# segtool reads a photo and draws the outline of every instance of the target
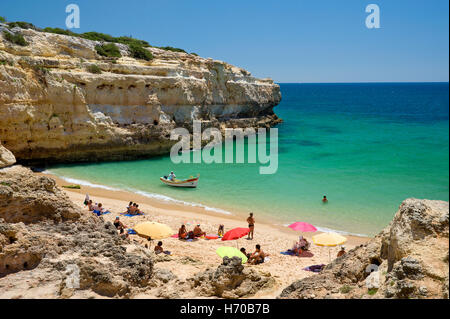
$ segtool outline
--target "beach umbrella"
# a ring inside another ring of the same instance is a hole
[[[223,246],[224,247],[219,247],[216,251],[217,254],[222,258],[226,256],[230,258],[235,257],[235,256],[241,258],[242,260],[242,264],[246,263],[248,259],[247,258],[241,251],[236,248]]]
[[[227,232],[226,232],[222,238],[222,241],[231,240],[235,240],[241,238],[249,233],[250,229],[248,228],[235,228],[231,230]]]
[[[231,240],[237,240],[248,234],[250,230],[249,228],[234,228],[227,232],[226,232],[222,238],[222,241]],[[237,245],[238,245],[237,241],[236,244]]]
[[[170,227],[164,224],[159,223],[155,222],[146,221],[138,224],[134,227],[134,229],[139,236],[146,238],[150,237],[152,239],[160,239],[170,237],[174,232]]]
[[[317,230],[317,228],[310,224],[305,222],[296,222],[288,226],[290,228],[296,231],[305,232],[316,232]]]
[[[347,240],[347,238],[343,236],[336,233],[321,233],[323,234],[316,235],[312,237],[313,243],[319,246],[333,247],[344,244]],[[329,251],[329,258],[331,262],[331,260],[330,249]]]

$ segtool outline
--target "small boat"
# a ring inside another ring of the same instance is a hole
[[[167,176],[161,177],[160,178],[160,179],[164,184],[175,187],[179,187],[196,188],[198,183],[199,177],[201,175],[199,175],[195,178],[191,176],[190,178],[185,180],[181,180],[175,179],[172,181],[167,178]]]

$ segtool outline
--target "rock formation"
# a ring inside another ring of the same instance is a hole
[[[224,256],[223,263],[216,269],[207,269],[206,271],[198,273],[193,277],[188,279],[192,288],[196,290],[200,296],[205,296],[209,297],[213,296],[230,299],[235,299],[243,297],[248,297],[253,295],[261,289],[268,289],[274,286],[275,282],[274,278],[268,273],[263,273],[251,268],[244,268],[241,259],[237,257],[229,258]]]
[[[42,32],[14,27],[10,32],[22,34],[29,46],[21,46],[13,44],[0,35],[0,139],[21,163],[117,160],[167,153],[175,141],[170,141],[170,131],[176,127],[192,128],[192,120],[201,120],[204,127],[254,127],[270,127],[280,121],[272,110],[281,100],[280,88],[269,79],[258,79],[251,76],[249,72],[217,60],[201,58],[195,55],[149,48],[155,58],[150,61],[132,59],[126,45],[116,44],[123,57],[113,60],[98,55],[94,47],[102,43],[77,37]],[[101,73],[88,72],[95,65]]]
[[[0,168],[6,167],[15,164],[16,160],[13,154],[3,146],[2,146],[0,142]]]
[[[77,297],[81,298],[96,297],[127,297],[141,287],[146,287],[152,275],[153,261],[148,251],[136,246],[119,236],[114,226],[109,222],[105,223],[102,219],[82,212],[55,186],[54,181],[45,177],[37,177],[29,170],[19,166],[0,169],[0,254],[0,298],[62,298]]]
[[[448,256],[449,252],[449,202],[412,199],[407,199],[401,205],[392,222],[382,232],[369,242],[353,249],[343,256],[336,259],[319,274],[295,282],[283,290],[279,298],[434,298],[448,298],[449,272]]]

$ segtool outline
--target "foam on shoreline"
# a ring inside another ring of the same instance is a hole
[[[76,184],[93,188],[98,188],[107,190],[112,191],[123,191],[132,192],[145,197],[163,201],[187,206],[203,208],[207,211],[228,215],[232,215],[232,213],[228,211],[218,208],[207,206],[203,204],[193,202],[189,202],[177,199],[164,195],[146,192],[130,188],[116,188],[104,185],[92,183],[88,181],[67,177],[59,175],[49,170],[46,170],[41,173],[45,174],[54,175],[61,179],[66,181],[69,183]]]
[[[66,181],[69,183],[76,184],[88,187],[95,188],[103,189],[111,191],[123,191],[132,192],[139,195],[149,198],[170,203],[189,206],[192,207],[196,207],[205,209],[207,211],[228,215],[233,215],[231,212],[218,208],[207,206],[203,204],[193,202],[189,202],[181,200],[176,199],[165,195],[146,192],[144,191],[128,188],[117,188],[99,184],[92,183],[88,181],[67,177],[59,175],[55,173],[50,170],[46,170],[41,173],[46,174],[54,175],[61,179]],[[369,235],[365,234],[354,233],[345,231],[332,229],[325,227],[316,226],[317,230],[321,232],[332,232],[344,235],[360,237],[370,237]],[[284,227],[288,227],[291,223],[279,225]]]

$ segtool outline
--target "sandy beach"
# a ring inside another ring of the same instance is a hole
[[[258,214],[254,211],[256,220],[254,240],[247,240],[245,237],[237,241],[206,240],[202,239],[192,242],[183,242],[173,238],[163,239],[163,248],[172,252],[170,260],[165,260],[160,266],[158,262],[155,267],[159,267],[170,270],[180,278],[186,278],[209,267],[215,268],[221,263],[221,259],[214,251],[221,246],[245,247],[248,252],[253,252],[256,244],[260,244],[263,251],[270,255],[270,260],[266,263],[257,266],[247,265],[245,267],[254,267],[263,272],[269,272],[275,278],[277,283],[272,291],[265,291],[254,296],[254,298],[274,298],[280,293],[282,289],[294,281],[315,274],[304,270],[307,266],[317,264],[328,264],[330,256],[334,259],[340,247],[327,248],[311,245],[310,252],[314,255],[310,257],[297,257],[285,255],[279,253],[292,247],[300,234],[286,227],[273,225],[267,220],[258,220]],[[154,199],[123,191],[113,191],[104,189],[81,186],[81,189],[69,189],[61,187],[69,183],[53,175],[48,175],[63,189],[72,201],[87,211],[83,204],[86,193],[94,202],[102,203],[105,208],[112,212],[101,217],[107,221],[113,221],[116,216],[120,216],[121,221],[130,228],[143,221],[155,221],[169,225],[176,233],[181,224],[185,224],[188,230],[192,230],[196,224],[200,224],[202,229],[208,234],[217,234],[218,224],[225,224],[225,231],[238,227],[247,227],[245,219],[241,217],[212,212],[200,207],[196,207]],[[137,202],[145,215],[141,216],[127,217],[119,214],[124,212],[130,201]],[[345,245],[347,250],[364,243],[371,239],[366,237],[346,236],[348,240]],[[144,245],[145,241],[137,235],[131,235],[129,240]],[[304,233],[305,237],[311,242],[311,233]],[[190,263],[182,262],[187,257],[195,261]],[[146,298],[153,297],[147,293],[139,297]],[[153,242],[151,249],[157,243]]]

